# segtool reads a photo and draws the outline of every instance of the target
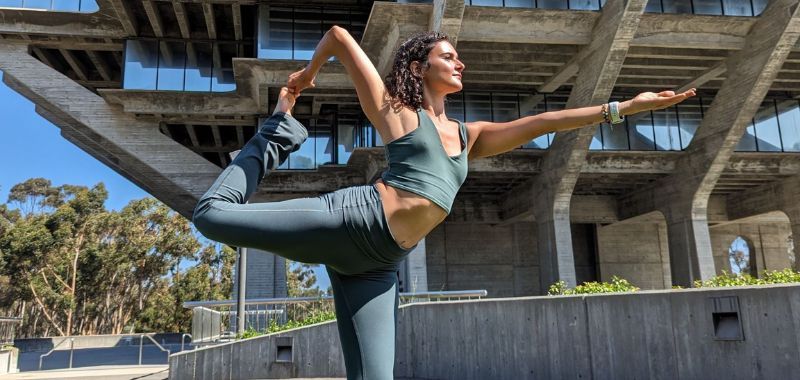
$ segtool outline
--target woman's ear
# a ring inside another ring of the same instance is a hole
[[[412,61],[410,65],[411,74],[417,77],[422,78],[422,74],[421,65],[419,61]]]

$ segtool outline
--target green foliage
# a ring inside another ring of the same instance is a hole
[[[262,331],[249,327],[241,334],[237,335],[237,339],[245,339],[266,334],[269,334],[292,329],[311,325],[324,322],[331,321],[336,319],[335,313],[331,310],[327,310],[323,309],[316,309],[307,316],[301,319],[291,319],[280,325],[276,319],[271,319],[269,323],[267,331]]]
[[[230,247],[203,246],[196,238],[188,221],[153,198],[132,201],[119,211],[106,210],[104,205],[109,194],[102,183],[91,188],[69,185],[55,187],[46,179],[34,178],[12,187],[7,204],[0,205],[0,310],[15,308],[27,317],[17,332],[17,336],[120,333],[128,325],[139,331],[188,331],[190,324],[190,312],[181,306],[187,300],[227,298],[230,293],[232,268],[235,255]],[[197,262],[197,266],[181,269],[181,262]]]
[[[560,281],[550,286],[548,291],[548,295],[565,295],[588,294],[606,293],[629,292],[634,292],[639,290],[639,288],[634,286],[629,282],[614,275],[610,283],[604,282],[586,282],[577,286],[573,289],[568,288],[566,283],[564,281]]]
[[[724,271],[719,275],[705,281],[694,281],[694,287],[723,287],[738,286],[759,285],[772,284],[795,283],[800,282],[800,273],[788,268],[783,270],[765,271],[761,278],[757,278],[747,274],[734,274]]]

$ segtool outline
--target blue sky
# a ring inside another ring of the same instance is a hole
[[[132,200],[148,197],[148,193],[141,189],[62,137],[59,128],[36,113],[33,103],[0,82],[0,140],[0,203],[5,203],[11,187],[30,178],[41,177],[50,179],[55,186],[66,184],[92,186],[100,182],[106,185],[109,195],[106,205],[108,209],[119,210]],[[316,271],[320,288],[324,290],[331,284],[323,267],[319,266]],[[0,81],[3,75],[0,70]]]

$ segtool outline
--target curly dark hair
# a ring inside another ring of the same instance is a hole
[[[424,67],[428,67],[428,55],[438,41],[449,41],[448,35],[438,32],[427,32],[412,36],[400,45],[396,53],[392,69],[384,79],[385,86],[391,98],[393,107],[397,108],[405,106],[415,110],[421,107],[423,98],[423,84],[422,77],[414,74],[411,69],[411,63],[418,60]]]

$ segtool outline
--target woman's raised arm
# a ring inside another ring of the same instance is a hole
[[[361,107],[367,117],[378,130],[382,137],[386,136],[387,123],[393,116],[389,103],[385,101],[387,97],[387,90],[377,70],[365,53],[346,29],[334,25],[330,30],[327,31],[317,46],[311,60],[305,69],[291,74],[287,86],[299,92],[307,88],[314,87],[314,79],[323,64],[332,56],[336,57],[343,66],[354,83]]]
[[[546,133],[563,131],[588,126],[596,125],[603,121],[601,106],[586,107],[549,112],[530,116],[503,123],[484,122],[480,121],[469,124],[470,136],[476,136],[469,155],[469,159],[492,156],[512,150]],[[643,93],[630,100],[620,103],[619,113],[624,116],[646,111],[669,107],[695,95],[695,89],[691,89],[678,95],[671,91],[656,93],[649,92]]]

